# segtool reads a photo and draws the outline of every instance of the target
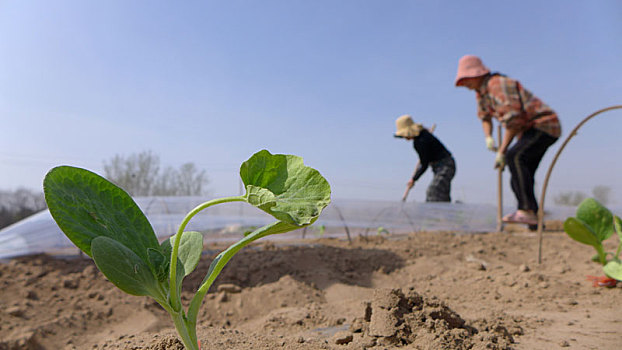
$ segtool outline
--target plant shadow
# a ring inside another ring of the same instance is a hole
[[[364,287],[371,287],[372,274],[377,271],[389,273],[404,266],[403,259],[390,251],[379,249],[345,248],[323,245],[305,245],[276,247],[269,245],[263,248],[246,248],[235,255],[225,267],[217,278],[210,290],[215,290],[220,284],[231,283],[243,288],[253,287],[278,281],[282,277],[288,275],[297,280],[324,289],[335,283],[339,283]],[[217,254],[210,256],[204,256],[194,272],[187,276],[184,282],[184,290],[191,292],[195,291],[207,273],[211,261]]]

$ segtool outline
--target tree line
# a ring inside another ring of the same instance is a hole
[[[25,188],[19,188],[12,191],[0,190],[0,228],[8,226],[46,208],[44,198],[42,193],[33,191]]]
[[[133,196],[195,196],[207,194],[206,187],[208,180],[206,171],[198,169],[194,163],[190,162],[182,164],[178,169],[169,166],[161,168],[159,156],[150,151],[145,151],[140,153],[127,156],[117,155],[104,163],[104,177],[126,191]]]
[[[117,185],[133,196],[194,196],[207,195],[207,189],[208,179],[206,170],[201,170],[192,162],[185,163],[176,168],[169,166],[163,167],[160,163],[160,157],[151,151],[145,151],[138,153],[134,153],[126,156],[122,155],[116,155],[110,159],[103,162],[104,177]],[[42,192],[33,191],[25,188],[19,188],[15,190],[0,190],[0,229],[10,225],[46,208],[44,197]]]
[[[578,206],[584,199],[588,197],[584,192],[578,191],[566,191],[558,194],[553,198],[555,204],[565,206]],[[611,197],[611,188],[608,186],[599,185],[592,188],[592,197],[602,204],[604,205],[608,205],[610,201]]]

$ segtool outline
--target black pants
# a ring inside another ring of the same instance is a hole
[[[506,161],[511,173],[511,186],[518,202],[518,209],[537,211],[538,205],[534,193],[534,178],[536,170],[546,151],[551,145],[557,141],[557,138],[537,129],[531,128],[523,133],[521,137],[506,153]]]
[[[450,194],[451,188],[451,182],[455,174],[456,170],[455,162],[453,156],[448,156],[438,161],[430,163],[434,174],[433,179],[426,191],[426,202],[451,202]]]

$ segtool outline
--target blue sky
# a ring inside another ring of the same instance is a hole
[[[44,174],[53,166],[67,163],[103,173],[103,162],[115,156],[150,150],[159,155],[163,166],[193,162],[208,172],[212,195],[238,194],[238,165],[259,149],[302,156],[307,164],[321,171],[331,184],[335,198],[399,200],[418,158],[409,142],[392,138],[395,118],[406,113],[426,125],[437,123],[436,134],[455,156],[458,166],[451,197],[467,202],[496,203],[496,174],[492,168],[494,155],[486,150],[481,125],[475,115],[474,93],[452,86],[459,58],[465,54],[478,54],[490,68],[516,78],[560,114],[564,138],[581,119],[598,109],[622,103],[622,3],[618,1],[296,1],[119,1],[91,2],[77,1],[0,1],[0,190],[22,186],[39,191]],[[554,171],[546,198],[564,191],[590,192],[595,185],[610,186],[617,197],[622,195],[619,135],[622,130],[622,110],[602,115],[585,125],[564,151]],[[432,174],[429,169],[412,191],[411,200],[422,201]],[[561,146],[561,140],[549,150],[537,174],[537,193],[554,152]],[[509,173],[505,171],[505,202],[515,203],[509,187]]]

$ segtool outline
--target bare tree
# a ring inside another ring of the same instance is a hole
[[[198,170],[193,163],[186,163],[180,166],[178,174],[179,183],[178,186],[181,195],[191,195],[195,193],[203,193],[203,187],[207,182],[207,175],[205,170]]]
[[[595,186],[592,190],[592,194],[594,198],[595,199],[599,202],[604,205],[608,205],[610,200],[611,189],[609,186],[599,185],[600,186]]]
[[[153,193],[157,193],[157,195],[164,196],[173,196],[177,195],[178,179],[178,173],[174,168],[170,167],[165,168],[162,174],[158,176],[157,180],[154,185]]]
[[[156,181],[159,171],[160,158],[149,150],[138,154],[133,154],[127,157],[117,155],[112,158],[109,163],[104,162],[104,166],[105,176],[111,181],[131,194],[137,196],[146,196],[151,195],[151,188]]]
[[[194,163],[185,163],[177,170],[169,166],[160,173],[160,158],[149,150],[138,154],[133,154],[127,157],[116,155],[109,161],[104,163],[105,177],[134,196],[179,196],[202,195],[206,193],[205,187],[208,182],[206,170],[198,170]]]
[[[6,191],[0,190],[0,228],[5,227],[46,208],[45,200],[42,193],[37,193],[24,188],[19,188],[13,191]]]
[[[553,198],[555,203],[555,204],[565,206],[576,206],[582,202],[587,196],[583,192],[575,191],[569,191],[560,193]]]

